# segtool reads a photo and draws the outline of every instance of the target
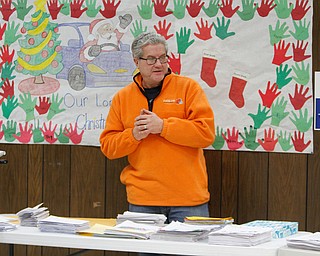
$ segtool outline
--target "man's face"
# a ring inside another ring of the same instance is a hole
[[[138,67],[143,79],[142,85],[146,88],[150,88],[158,86],[168,71],[168,63],[161,64],[159,60],[156,61],[153,65],[149,65],[145,59],[152,57],[153,58],[157,58],[161,57],[166,56],[166,52],[165,47],[163,44],[159,44],[155,45],[148,45],[143,48],[143,54],[142,58],[145,58],[143,59],[134,59],[135,62],[137,66]]]

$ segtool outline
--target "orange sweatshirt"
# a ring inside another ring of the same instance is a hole
[[[132,132],[134,125],[134,119],[139,115],[142,108],[148,109],[148,103],[146,98],[140,90],[141,86],[141,74],[136,75],[133,82],[119,91],[114,97],[106,122],[106,126],[100,137],[101,149],[105,156],[112,159],[128,156],[129,165],[125,167],[121,174],[121,182],[126,185],[128,203],[132,204],[154,206],[194,206],[209,202],[208,181],[205,160],[202,149],[212,144],[215,138],[214,123],[214,115],[204,91],[196,81],[186,77],[170,73],[164,78],[161,93],[155,98],[152,111],[164,120],[162,134],[151,134],[145,139],[138,141],[134,138]]]

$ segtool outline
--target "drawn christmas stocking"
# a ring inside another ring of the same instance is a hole
[[[243,93],[246,85],[247,83],[246,77],[237,75],[233,75],[232,78],[229,94],[229,96],[230,100],[234,102],[234,103],[238,108],[242,108],[243,107],[245,102],[244,101]]]
[[[200,76],[203,81],[207,83],[209,87],[215,87],[217,83],[216,78],[214,72],[215,69],[217,64],[217,60],[214,54],[210,53],[211,52],[204,51],[203,54],[202,59],[201,76]]]

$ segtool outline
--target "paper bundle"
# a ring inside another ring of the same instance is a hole
[[[152,235],[151,234],[151,239],[160,240],[178,241],[193,242],[208,238],[209,233],[215,230],[221,229],[224,226],[216,225],[198,225],[182,223],[178,221],[173,221],[165,227],[161,227],[158,232]]]
[[[228,224],[232,224],[234,221],[235,220],[231,217],[222,218],[212,217],[211,217],[191,216],[190,217],[186,217],[184,220],[184,222],[188,224],[205,225],[217,225]]]
[[[38,221],[48,217],[50,215],[48,210],[46,207],[42,207],[42,205],[43,203],[40,204],[32,208],[28,207],[28,208],[23,209],[17,213],[17,217],[18,216],[20,221],[20,225],[23,226],[36,227],[38,223]]]
[[[267,242],[272,239],[272,228],[260,227],[254,227],[241,225],[237,225],[231,224],[233,225],[225,225],[222,229],[215,231],[211,232],[208,237],[208,243],[214,245],[221,245],[242,246],[252,246]]]
[[[47,232],[66,233],[76,233],[79,231],[84,230],[89,228],[89,221],[62,217],[52,216],[52,215],[48,217],[39,221],[38,224],[38,228],[43,232]]]
[[[16,229],[16,225],[15,225],[11,223],[10,222],[11,219],[9,218],[4,217],[0,216],[0,232],[9,231]]]
[[[287,246],[293,248],[300,249],[304,249],[320,251],[320,232],[316,232],[316,233],[309,234],[297,237],[293,237],[287,238]]]
[[[160,225],[160,226],[164,224],[166,220],[167,219],[165,215],[161,214],[140,213],[136,212],[135,212],[126,211],[122,214],[118,214],[117,217],[117,224],[119,224],[126,220],[130,220],[130,221],[138,223],[153,224]]]

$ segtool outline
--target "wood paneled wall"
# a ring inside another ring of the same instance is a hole
[[[125,158],[110,161],[103,156],[98,147],[43,145],[25,145],[1,144],[1,150],[7,151],[8,165],[0,165],[0,213],[14,213],[28,206],[33,206],[41,202],[45,204],[53,215],[80,217],[113,217],[127,209],[125,189],[119,180],[120,172],[127,162]],[[205,151],[209,176],[209,184],[211,195],[210,208],[211,216],[233,216],[238,224],[256,219],[287,220],[299,222],[299,229],[313,232],[320,231],[320,132],[314,132],[314,154],[309,155],[301,154],[240,152],[222,151]],[[67,249],[29,246],[15,246],[15,254],[21,256],[51,256],[65,255],[76,251]],[[314,0],[313,45],[313,71],[320,70],[319,54],[320,42],[319,24],[320,20],[320,3]],[[130,255],[127,253],[116,253],[93,251],[84,255]],[[0,256],[8,254],[8,245],[0,245]]]

